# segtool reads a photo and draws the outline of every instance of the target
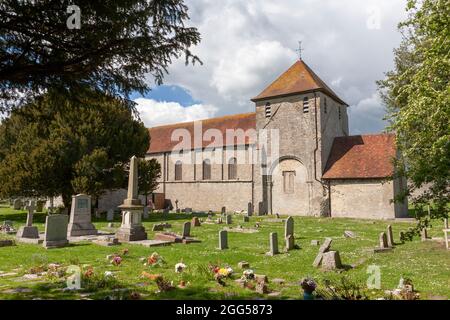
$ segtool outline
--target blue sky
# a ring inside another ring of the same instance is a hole
[[[255,0],[186,0],[191,18],[189,25],[197,27],[202,37],[201,44],[191,49],[203,61],[203,65],[186,66],[183,57],[172,64],[162,86],[156,88],[150,75],[147,80],[153,90],[144,97],[134,97],[144,122],[148,127],[159,125],[254,111],[254,105],[250,100],[297,60],[298,41],[303,41],[303,59],[349,106],[349,125],[351,134],[375,133],[383,130],[385,126],[383,119],[385,110],[377,94],[376,81],[382,79],[385,73],[393,68],[393,50],[400,44],[401,36],[397,29],[398,23],[406,18],[405,8],[406,0]]]

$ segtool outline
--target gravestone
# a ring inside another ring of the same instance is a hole
[[[313,263],[313,266],[316,267],[320,266],[321,262],[322,264],[323,254],[327,252],[328,252],[331,246],[332,240],[331,238],[326,238],[324,242],[319,249],[318,255],[316,257]]]
[[[35,212],[43,212],[45,201],[41,200],[37,200],[36,203],[36,208]]]
[[[280,219],[280,214],[278,213],[275,214],[276,218],[276,219]]]
[[[252,203],[250,201],[248,204],[247,214],[248,216],[252,216],[253,214],[254,208]]]
[[[232,216],[228,214],[225,215],[226,220],[226,224],[232,224]]]
[[[193,217],[191,221],[191,225],[194,227],[200,227],[201,225],[200,221],[198,217]]]
[[[68,243],[67,235],[68,225],[68,216],[63,214],[54,214],[46,217],[45,230],[43,246],[48,249],[51,248],[65,247]]]
[[[116,231],[116,236],[120,242],[125,242],[145,240],[147,239],[147,234],[143,225],[142,224],[142,219],[143,207],[138,195],[138,159],[134,155],[130,160],[129,178],[128,183],[127,197],[122,205],[118,206],[122,211],[122,220],[121,227]]]
[[[394,243],[393,238],[393,234],[392,227],[393,226],[389,225],[388,224],[386,232],[387,236],[387,243],[388,247],[393,247]]]
[[[184,212],[190,214],[192,213],[193,209],[191,208],[185,208]]]
[[[15,199],[13,203],[13,209],[16,210],[21,210],[22,206],[23,208],[23,204],[22,200],[18,199]]]
[[[97,235],[98,233],[95,227],[91,221],[91,197],[87,195],[83,194],[72,196],[72,202],[71,206],[70,219],[68,227],[68,237],[73,237],[91,235]]]
[[[112,208],[108,210],[107,213],[107,221],[109,221],[109,222],[114,220],[114,208],[113,210]]]
[[[226,208],[224,205],[221,209],[221,214],[224,215],[226,214]]]
[[[344,232],[344,237],[347,238],[356,238],[356,234],[354,232],[347,230],[345,231]]]
[[[425,226],[421,231],[421,241],[425,241],[429,239],[427,229]]]
[[[383,233],[380,233],[379,238],[379,248],[384,249],[384,248],[388,248],[388,246],[387,237],[385,232],[381,232]]]
[[[339,251],[330,251],[323,254],[322,267],[325,270],[333,270],[342,268],[342,265],[339,253]]]
[[[445,218],[444,221],[444,229],[449,229],[449,225],[448,218]]]
[[[191,223],[189,222],[184,222],[182,232],[182,236],[183,238],[187,237],[191,237],[190,236]]]
[[[219,249],[221,250],[228,249],[228,232],[226,230],[222,230],[220,231],[219,232]]]
[[[258,215],[261,216],[265,214],[265,211],[264,202],[259,202],[258,205]]]
[[[286,220],[285,223],[285,238],[286,238],[290,235],[294,236],[294,222],[293,218],[289,216]]]
[[[28,211],[26,225],[19,228],[19,229],[16,235],[17,238],[20,242],[20,239],[39,239],[39,233],[38,228],[32,225],[33,221],[33,217],[35,209],[35,201],[29,201],[27,208]]]
[[[311,243],[310,244],[314,246],[319,246],[320,245],[320,241],[318,240],[311,240]]]
[[[249,218],[249,216],[244,216],[243,219],[244,224],[245,223],[250,221]]]
[[[276,232],[272,232],[271,234],[270,232],[270,249],[268,253],[267,254],[271,256],[278,254],[279,254],[278,241],[277,233]]]
[[[147,206],[146,205],[143,209],[143,219],[148,219],[149,217],[149,207]]]
[[[295,245],[294,237],[293,235],[289,235],[285,238],[286,244],[286,251],[288,251],[293,250]]]

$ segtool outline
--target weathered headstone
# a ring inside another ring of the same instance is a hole
[[[245,223],[250,221],[249,216],[244,216],[243,219],[244,224]]]
[[[250,264],[246,261],[242,261],[238,263],[238,267],[241,269],[246,269],[250,268]]]
[[[221,214],[224,215],[226,214],[226,208],[224,205],[221,209]]]
[[[191,222],[184,222],[183,226],[182,235],[183,239],[185,237],[190,237]]]
[[[429,239],[428,236],[427,228],[425,226],[421,231],[421,241],[425,241]]]
[[[270,234],[270,238],[269,236],[270,242],[270,248],[268,253],[267,254],[272,256],[277,254],[279,253],[278,240],[277,233],[273,232],[271,233]]]
[[[342,268],[342,265],[339,253],[339,251],[330,251],[323,254],[322,267],[325,270],[333,270]]]
[[[72,202],[71,206],[70,219],[68,227],[68,237],[73,237],[89,235],[97,235],[98,233],[95,227],[91,221],[91,197],[84,194],[80,194],[72,197]]]
[[[295,243],[294,237],[293,235],[289,235],[285,238],[286,244],[286,251],[289,251],[294,249]]]
[[[261,216],[265,214],[265,209],[264,202],[259,202],[258,205],[258,215]]]
[[[45,203],[45,201],[41,200],[37,200],[36,203],[36,210],[34,211],[39,212],[43,212],[44,207]]]
[[[22,200],[18,199],[15,199],[13,203],[13,209],[16,210],[21,210],[22,206],[23,208],[23,204]]]
[[[26,225],[19,228],[18,232],[17,232],[16,236],[19,241],[23,238],[26,239],[39,239],[39,233],[38,228],[32,225],[33,221],[33,217],[35,209],[35,201],[29,201],[27,208],[28,211]]]
[[[387,237],[385,232],[381,232],[383,233],[380,233],[379,238],[379,248],[385,249],[383,248],[388,248],[388,246]]]
[[[68,243],[67,237],[68,223],[68,216],[63,214],[56,214],[52,215],[46,216],[45,231],[43,246],[46,248],[56,248],[66,246]]]
[[[112,208],[108,210],[107,213],[107,221],[113,221],[114,219],[114,208],[113,210]]]
[[[331,238],[326,238],[323,244],[320,246],[318,254],[315,259],[313,263],[313,266],[316,267],[320,266],[321,262],[322,264],[323,254],[326,252],[328,252],[331,246],[332,240]]]
[[[116,236],[120,242],[138,241],[147,239],[147,234],[143,225],[142,224],[142,219],[143,207],[138,195],[138,160],[134,155],[130,161],[130,165],[128,186],[127,197],[122,205],[118,206],[122,211],[122,220],[121,227],[116,231]]]
[[[388,224],[386,232],[387,236],[387,243],[388,247],[393,247],[394,243],[393,236],[392,226]]]
[[[143,219],[148,219],[149,217],[149,207],[147,206],[146,205],[143,209]]]
[[[285,238],[286,238],[290,235],[294,236],[294,222],[293,218],[289,216],[286,220],[285,223]]]
[[[221,250],[228,249],[228,232],[226,230],[222,230],[220,231],[219,232],[219,249]]]
[[[250,201],[248,204],[247,214],[248,216],[252,216],[253,214],[254,208],[252,203]]]
[[[193,217],[191,221],[192,226],[195,227],[200,227],[201,225],[200,221],[198,217]]]
[[[226,219],[225,217],[226,221],[226,224],[232,224],[232,216],[228,214],[225,215]]]
[[[191,214],[193,211],[193,209],[191,208],[185,208],[184,212],[188,214]]]

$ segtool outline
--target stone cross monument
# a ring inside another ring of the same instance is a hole
[[[122,210],[122,221],[121,226],[116,233],[116,237],[122,242],[145,240],[148,238],[142,223],[143,206],[138,196],[138,159],[134,155],[130,161],[130,168],[129,175],[127,199],[125,199],[123,204],[118,207]]]
[[[32,225],[33,221],[33,217],[36,206],[35,205],[35,201],[31,200],[30,200],[28,205],[26,207],[27,211],[28,209],[26,225],[21,227],[20,228],[17,233],[16,236],[18,240],[25,239],[39,239],[39,233],[37,227],[36,227]]]

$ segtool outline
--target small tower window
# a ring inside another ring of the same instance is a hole
[[[327,99],[328,98],[324,97],[324,112],[326,115],[327,111]]]
[[[211,163],[209,159],[205,159],[203,162],[202,167],[202,179],[205,180],[210,180],[211,178]]]
[[[181,181],[182,179],[182,163],[181,161],[177,161],[175,165],[175,180],[177,181]]]
[[[341,108],[339,105],[338,110],[339,119],[341,119],[342,115],[341,114]]]
[[[271,105],[270,103],[266,103],[265,108],[265,116],[266,118],[270,118],[271,116]]]
[[[228,179],[231,180],[237,179],[237,161],[234,157],[230,159],[228,165]]]
[[[303,100],[303,113],[308,113],[309,111],[309,101],[308,97],[305,97]]]

